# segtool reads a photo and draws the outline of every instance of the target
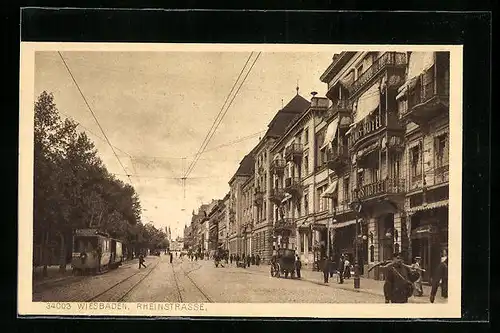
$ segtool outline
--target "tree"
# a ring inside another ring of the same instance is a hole
[[[61,270],[65,270],[68,246],[75,229],[93,227],[105,229],[114,237],[130,242],[143,242],[149,239],[141,236],[141,225],[135,227],[140,220],[141,205],[137,194],[131,185],[125,184],[109,173],[103,164],[93,143],[84,132],[77,132],[78,125],[74,121],[60,119],[52,94],[43,92],[35,102],[34,143],[34,246],[38,244],[40,260],[33,261],[44,266],[44,275],[49,261],[47,254],[49,243],[59,244],[59,262]]]

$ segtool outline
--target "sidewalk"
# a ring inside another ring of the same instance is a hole
[[[344,284],[339,284],[337,281],[337,276],[335,275],[331,278],[329,278],[329,283],[325,284],[323,281],[323,272],[317,272],[307,269],[309,270],[301,270],[301,280],[313,283],[327,286],[332,288],[348,290],[354,292],[358,292],[382,296],[384,296],[383,289],[384,280],[382,281],[360,277],[360,288],[355,290],[354,285],[353,278],[349,279],[344,279]],[[432,287],[423,285],[423,296],[419,297],[411,297],[409,300],[410,303],[430,303],[429,296]],[[251,266],[247,269],[255,271],[265,272],[270,274],[270,266],[266,264],[267,265]],[[445,303],[448,301],[440,296],[440,290],[436,296],[435,303]]]

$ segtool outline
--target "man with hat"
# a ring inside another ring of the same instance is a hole
[[[415,281],[414,286],[414,296],[419,297],[423,295],[422,281],[421,272],[422,271],[421,266],[421,257],[417,256],[413,265],[412,264],[412,268],[417,274],[418,272],[418,279]]]
[[[395,252],[393,256],[393,261],[384,267],[386,271],[384,287],[384,292],[386,303],[407,303],[409,298],[413,293],[413,282],[417,280],[416,276],[403,262],[402,256],[399,252]]]

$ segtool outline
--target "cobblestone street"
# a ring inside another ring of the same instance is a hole
[[[269,303],[383,303],[382,282],[368,279],[361,279],[361,289],[354,291],[352,280],[348,280],[342,285],[337,283],[335,276],[325,285],[322,280],[322,273],[303,270],[301,280],[270,277],[268,265],[254,266],[244,269],[231,264],[216,268],[213,261],[205,260],[191,261],[187,259],[174,258],[173,264],[169,263],[168,256],[146,257],[147,268],[139,270],[136,261],[126,264],[118,269],[98,276],[68,277],[66,281],[59,281],[52,286],[48,283],[34,289],[33,301],[74,301],[149,302],[202,302],[235,303],[242,302]],[[428,297],[410,298],[409,303],[429,303]],[[438,297],[435,302],[442,303],[443,299]],[[430,292],[425,289],[425,296]]]

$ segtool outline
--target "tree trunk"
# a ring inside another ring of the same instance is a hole
[[[60,239],[59,267],[59,272],[61,273],[65,273],[66,271],[66,253],[65,238],[63,233],[62,232],[58,232]]]

